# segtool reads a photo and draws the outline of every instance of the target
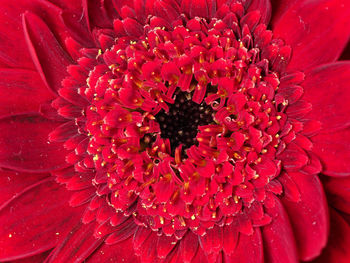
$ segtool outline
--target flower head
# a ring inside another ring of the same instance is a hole
[[[329,245],[319,260],[340,260],[339,251],[331,245],[337,240],[333,231],[349,231],[349,224],[332,207],[330,215],[324,189],[329,195],[330,205],[347,214],[346,195],[338,192],[341,183],[346,194],[350,171],[346,163],[350,157],[347,147],[349,122],[347,101],[348,91],[343,84],[349,77],[350,66],[348,62],[335,62],[346,45],[350,34],[350,5],[344,1],[326,0],[315,2],[301,1],[284,1],[272,4],[267,0],[198,1],[183,0],[135,1],[131,3],[120,1],[38,1],[19,7],[1,3],[23,31],[23,39],[16,48],[24,55],[8,50],[1,58],[6,67],[0,71],[7,79],[3,81],[0,91],[6,95],[0,126],[4,132],[0,136],[0,165],[6,184],[11,186],[0,207],[6,227],[1,241],[0,260],[9,260],[32,256],[53,249],[47,258],[48,262],[70,261],[119,262],[282,262],[310,261],[319,256],[329,240]],[[16,87],[17,95],[11,94],[7,87]],[[19,242],[22,251],[14,249]],[[329,217],[332,221],[329,236]]]

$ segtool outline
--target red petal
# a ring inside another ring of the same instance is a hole
[[[200,247],[197,251],[196,255],[195,256],[192,260],[191,263],[208,263],[208,259],[206,255],[205,255],[203,250]]]
[[[291,176],[285,172],[283,172],[278,178],[278,179],[283,186],[284,196],[285,200],[291,201],[294,202],[299,202],[301,199],[301,195],[297,185],[293,180]]]
[[[48,27],[39,17],[32,13],[28,12],[23,15],[23,25],[26,41],[35,66],[45,84],[54,91],[57,92],[61,87],[61,82],[67,75],[67,71],[66,69],[68,65],[73,63],[69,56],[62,48],[53,34]]]
[[[41,117],[41,116],[34,114],[21,114],[7,117],[0,119],[0,130],[2,131],[0,134],[0,166],[20,171],[37,172],[42,172],[54,170],[67,166],[65,161],[65,157],[68,152],[64,149],[62,143],[50,143],[48,140],[48,134],[60,124]]]
[[[79,8],[72,10],[63,9],[64,11],[62,14],[62,20],[64,24],[64,28],[59,31],[59,34],[66,33],[66,36],[61,37],[65,41],[58,41],[64,44],[69,53],[71,54],[73,50],[71,49],[74,48],[77,52],[80,45],[86,48],[95,47],[95,43],[93,39],[92,35],[90,31],[88,17],[86,9],[81,2]],[[67,46],[74,43],[72,42],[65,42],[69,39],[67,38],[71,38],[76,42],[75,47],[71,46]],[[50,29],[54,29],[49,24],[48,24]],[[44,20],[45,22],[48,20]]]
[[[105,242],[106,244],[111,245],[125,241],[127,239],[134,234],[137,227],[137,225],[132,221],[128,221],[127,223],[119,225],[116,229],[116,231],[109,236],[108,237]]]
[[[103,239],[96,239],[93,235],[96,225],[95,223],[92,223],[85,225],[79,222],[77,225],[72,228],[68,235],[65,236],[51,253],[49,262],[54,263],[63,262],[61,263],[70,262],[82,262],[88,257],[103,243]]]
[[[8,115],[25,112],[39,112],[40,104],[53,99],[53,94],[46,88],[41,80],[39,75],[34,71],[29,70],[13,69],[7,69],[3,68],[5,69],[0,69],[0,105],[3,105],[0,108],[0,115]]]
[[[44,262],[46,258],[47,258],[51,251],[52,250],[48,250],[48,251],[29,257],[12,261],[10,262],[13,263],[29,263]]]
[[[74,221],[78,219],[76,212],[80,214],[81,210],[74,210],[68,206],[68,201],[69,195],[64,187],[60,186],[51,179],[45,179],[32,186],[2,209],[0,213],[0,225],[2,226],[0,230],[0,261],[11,260],[37,254],[47,250],[56,245],[60,236],[65,235],[68,229],[70,229]]]
[[[324,179],[323,183],[325,187],[327,194],[328,199],[331,206],[343,212],[350,214],[350,179],[349,177],[339,178],[329,177]]]
[[[216,254],[221,250],[223,243],[223,231],[222,227],[216,226],[215,226],[211,229],[207,230],[205,235],[200,237],[200,244],[206,255],[207,254],[212,254],[212,253]]]
[[[69,203],[72,207],[76,207],[86,203],[92,199],[96,194],[96,190],[94,187],[90,187],[90,188],[83,190],[77,191],[73,194],[71,199],[70,199]]]
[[[142,246],[146,239],[150,236],[152,232],[153,231],[148,228],[144,228],[146,227],[139,226],[135,232],[133,240],[133,245],[136,252],[137,252],[142,249]]]
[[[193,18],[197,16],[207,18],[209,14],[208,6],[207,4],[207,0],[183,0],[181,4],[181,10],[191,18]]]
[[[231,255],[235,250],[237,245],[238,239],[238,234],[239,234],[237,229],[232,222],[230,225],[224,227],[223,232],[223,250],[226,254]]]
[[[296,202],[291,201],[286,198],[282,198],[283,204],[289,216],[297,243],[300,260],[309,260],[317,256],[325,245],[327,241],[329,224],[328,219],[328,207],[325,195],[321,183],[316,175],[307,175],[300,173],[289,173],[289,175],[298,188],[300,193],[300,201]]]
[[[264,240],[265,256],[266,261],[270,263],[295,263],[299,262],[296,247],[296,245],[293,234],[289,219],[279,199],[275,196],[275,207],[266,209],[267,213],[272,216],[272,223],[262,228],[262,232]]]
[[[278,157],[282,162],[283,167],[288,170],[296,170],[306,165],[309,159],[305,152],[299,146],[294,143],[290,143],[287,147]]]
[[[286,111],[288,117],[292,118],[299,119],[303,117],[312,110],[312,104],[304,100],[298,100],[293,104],[289,105]]]
[[[112,262],[135,263],[136,263],[140,262],[140,258],[135,255],[133,249],[132,237],[120,243],[113,245],[108,245],[104,244],[97,249],[96,250],[96,251],[85,261],[89,263],[106,262],[106,259]]]
[[[173,249],[177,242],[175,236],[166,236],[163,234],[162,236],[158,237],[157,246],[157,254],[160,259],[162,259],[166,258],[171,251]]]
[[[308,153],[309,159],[309,161],[307,165],[303,167],[301,171],[304,173],[309,174],[319,174],[322,170],[322,165],[319,159],[314,153],[310,152]]]
[[[350,175],[350,129],[348,128],[345,130],[324,134],[319,134],[312,137],[313,144],[313,151],[320,159],[323,164],[323,173],[330,176],[346,176]]]
[[[278,94],[282,94],[282,96],[286,99],[287,99],[289,104],[292,104],[299,100],[299,99],[303,94],[304,92],[302,87],[298,85],[285,85],[278,89]]]
[[[62,8],[68,9],[69,10],[73,10],[81,8],[81,0],[50,0],[50,2],[52,2],[56,5]]]
[[[272,19],[271,24],[276,24],[276,23],[284,14],[297,0],[271,0],[271,3],[273,7],[272,12]]]
[[[225,255],[227,262],[251,263],[262,263],[264,262],[262,237],[261,238],[261,233],[259,228],[255,228],[253,234],[251,235],[241,234],[239,235],[239,239],[237,247],[235,251],[232,255],[229,255],[225,254]]]
[[[78,136],[78,130],[77,132],[78,127],[76,126],[74,121],[68,121],[56,128],[54,131],[50,132],[49,137],[50,142],[64,142],[71,138],[76,136],[77,134]]]
[[[192,231],[188,231],[187,233],[180,242],[180,254],[182,255],[182,259],[184,263],[190,263],[195,255],[198,249],[199,244],[198,237],[196,234],[192,233]]]
[[[61,20],[56,18],[60,16],[61,10],[47,1],[35,0],[30,1],[24,0],[19,0],[15,1],[9,0],[1,0],[0,21],[0,32],[2,32],[1,38],[0,55],[0,61],[2,61],[6,64],[11,67],[34,69],[34,66],[27,48],[24,35],[21,29],[21,15],[28,10],[35,12],[47,21],[54,27],[61,30],[62,25]]]
[[[181,256],[179,246],[176,246],[168,255],[166,259],[165,258],[165,262],[174,263],[182,262],[179,260],[181,260]]]
[[[39,113],[45,118],[55,121],[60,122],[65,122],[68,120],[59,115],[56,109],[52,107],[51,103],[50,103],[47,102],[40,105]],[[31,95],[30,97],[32,97]]]
[[[123,24],[125,32],[130,36],[133,37],[139,37],[143,35],[144,31],[144,29],[142,25],[140,24],[135,20],[130,18],[127,18],[123,20]]]
[[[276,37],[281,38],[286,41],[287,44],[292,46],[293,54],[291,61],[287,68],[290,70],[301,70],[325,63],[335,61],[339,57],[349,38],[350,30],[350,2],[347,0],[322,0],[316,1],[303,0],[296,1],[294,5],[289,8],[280,19],[273,24],[274,33]]]
[[[268,24],[270,20],[271,16],[271,10],[272,12],[271,4],[270,0],[253,0],[250,5],[247,11],[248,12],[252,11],[257,10],[260,12],[261,16],[261,22],[265,24]]]
[[[20,195],[29,190],[31,186],[49,176],[48,174],[39,174],[21,173],[10,171],[0,171],[0,210],[10,202],[17,198]]]
[[[350,227],[348,224],[340,215],[336,210],[332,209],[330,210],[331,220],[331,229],[328,243],[327,247],[323,250],[322,254],[314,261],[311,262],[316,263],[329,263],[333,262],[340,263],[348,263],[350,256],[350,249],[349,251],[350,243]]]
[[[343,52],[340,58],[338,59],[341,60],[350,60],[350,41],[347,46]]]
[[[155,14],[159,17],[163,18],[169,21],[169,20],[172,21],[176,20],[179,16],[180,14],[177,12],[176,7],[174,7],[167,3],[163,1],[157,1],[156,3],[155,1],[154,8]]]
[[[323,129],[327,131],[344,128],[350,126],[350,120],[349,116],[350,108],[350,90],[347,88],[345,83],[350,83],[350,61],[344,61],[320,66],[306,73],[306,79],[303,84],[304,90],[304,99],[312,103],[312,111],[306,116],[313,120],[317,120],[322,122]]]
[[[142,262],[147,263],[154,263],[157,258],[157,254],[156,247],[158,239],[158,238],[155,232],[152,231],[152,232],[148,237],[143,243],[141,248],[140,249],[140,254],[139,254],[142,259]]]
[[[110,1],[97,1],[83,0],[82,5],[84,8],[85,15],[87,18],[89,29],[91,28],[92,29],[96,27],[99,28],[112,28],[112,25],[113,17],[110,18],[108,13],[107,12],[105,4]],[[117,14],[115,9],[113,10],[116,16]],[[116,1],[114,2],[120,2],[118,1],[120,0]]]
[[[145,21],[147,14],[145,13],[146,5],[150,5],[154,6],[154,0],[150,1],[138,0],[133,0],[133,6],[136,16],[137,20],[141,22]],[[126,4],[127,6],[127,3]]]

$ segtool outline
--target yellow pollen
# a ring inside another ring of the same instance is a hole
[[[186,224],[183,218],[183,217],[180,216],[178,217],[181,224],[181,226],[184,226],[182,227],[186,226]]]
[[[287,106],[288,104],[288,100],[284,101],[282,104],[283,106]]]

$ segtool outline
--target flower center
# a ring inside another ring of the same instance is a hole
[[[197,17],[189,20],[183,15],[170,26],[159,26],[157,20],[151,17],[142,34],[116,38],[112,47],[103,51],[85,51],[86,56],[80,59],[81,64],[94,61],[88,76],[86,89],[81,92],[91,104],[86,110],[86,120],[84,128],[89,137],[88,152],[92,160],[84,159],[83,164],[96,171],[95,185],[100,196],[104,196],[111,207],[119,214],[132,217],[135,222],[166,235],[181,235],[181,231],[189,228],[202,236],[213,225],[236,223],[249,224],[244,216],[253,209],[260,220],[253,223],[262,225],[268,223],[268,217],[264,217],[262,203],[270,198],[270,191],[281,192],[275,178],[280,174],[281,164],[276,158],[276,153],[282,152],[285,146],[281,138],[289,135],[291,128],[286,123],[284,111],[289,101],[275,93],[279,85],[279,76],[273,69],[273,62],[269,61],[270,53],[283,48],[283,42],[271,39],[271,35],[255,16],[241,17],[233,11],[221,19],[213,18],[209,21]]]
[[[155,117],[160,126],[161,132],[161,137],[164,139],[169,139],[172,152],[181,144],[183,145],[183,150],[189,148],[196,143],[196,138],[198,130],[198,126],[206,125],[214,121],[212,116],[213,110],[203,102],[199,104],[193,102],[190,93],[182,92],[178,90],[175,94],[175,100],[173,104],[170,104],[168,112],[161,110]]]

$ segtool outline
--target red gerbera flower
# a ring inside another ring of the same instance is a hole
[[[350,258],[350,216],[350,169],[349,94],[350,62],[335,62],[347,44],[350,34],[350,2],[346,0],[294,0],[274,1],[272,7],[269,0],[137,0],[131,1],[105,0],[50,0],[1,0],[0,87],[1,116],[0,123],[0,224],[0,261],[22,260],[29,262],[233,262],[265,263],[310,261],[317,258],[318,262],[348,262]],[[324,191],[328,194],[330,209]]]

